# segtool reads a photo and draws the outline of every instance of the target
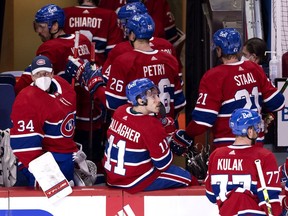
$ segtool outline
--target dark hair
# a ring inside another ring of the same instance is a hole
[[[93,2],[93,5],[94,3],[97,7],[99,3],[99,0],[90,0],[88,1]],[[83,4],[84,0],[78,0],[78,4],[81,5]]]
[[[260,65],[266,63],[267,63],[268,58],[267,57],[265,54],[265,51],[267,51],[267,46],[265,41],[259,38],[255,37],[253,38],[251,38],[246,41],[243,46],[245,46],[247,51],[252,54],[254,54],[258,57]]]

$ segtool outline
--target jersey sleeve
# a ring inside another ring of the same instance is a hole
[[[127,99],[125,91],[126,86],[128,83],[126,74],[129,69],[129,62],[131,61],[123,61],[123,55],[122,55],[115,59],[115,60],[112,65],[111,65],[109,78],[107,84],[105,93],[106,95],[106,105],[108,109],[113,110],[114,110],[120,106],[125,104],[127,103]],[[127,62],[127,64],[125,63],[123,62]]]
[[[162,171],[167,169],[172,162],[173,158],[173,155],[170,149],[170,147],[169,143],[167,139],[167,134],[165,130],[160,122],[157,118],[151,117],[153,121],[150,122],[152,128],[152,124],[154,129],[150,131],[150,135],[144,138],[146,140],[145,143],[147,143],[147,147],[148,149],[154,165],[156,168]]]
[[[284,107],[285,103],[285,99],[282,93],[276,88],[275,88],[271,82],[266,76],[264,71],[262,71],[262,68],[259,67],[260,72],[259,73],[262,81],[261,82],[261,89],[263,96],[264,106],[265,110],[270,111],[268,112],[273,112],[281,110]]]
[[[192,118],[197,124],[208,127],[212,127],[217,118],[218,113],[221,105],[222,104],[221,100],[222,98],[221,88],[222,82],[218,82],[216,83],[214,82],[215,76],[209,76],[209,71],[207,71],[202,78],[200,82],[198,94],[198,97],[195,108],[192,113]],[[217,79],[220,80],[219,76]]]
[[[261,159],[261,165],[267,190],[268,191],[269,201],[271,203],[272,207],[273,215],[278,215],[281,213],[281,209],[279,196],[281,192],[281,189],[279,179],[279,173],[277,163],[275,157],[271,153],[266,155],[266,158]],[[259,180],[258,184],[257,195],[259,199],[259,206],[263,208],[266,212],[267,213],[268,212],[267,207],[265,202],[265,198],[263,190],[264,190],[263,186]]]

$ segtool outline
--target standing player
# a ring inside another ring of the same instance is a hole
[[[95,42],[95,54],[96,64],[99,66],[103,65],[103,64],[106,59],[109,52],[115,45],[123,40],[123,33],[118,25],[117,17],[116,12],[97,7],[98,0],[78,0],[79,6],[70,7],[64,8],[65,16],[66,17],[65,22],[64,28],[65,32],[72,35],[75,31],[79,31],[84,34],[91,36],[92,42]]]
[[[76,104],[76,95],[74,90],[68,82],[59,76],[53,76],[53,69],[50,60],[44,56],[38,56],[33,59],[31,66],[31,77],[33,81],[31,85],[22,90],[17,96],[13,105],[11,116],[13,122],[13,126],[10,131],[11,145],[13,152],[20,162],[19,168],[27,179],[30,186],[35,186],[35,178],[28,170],[28,163],[46,152],[51,152],[64,175],[68,181],[73,180],[74,165],[73,158],[73,153],[78,151],[77,147],[73,139],[75,126]]]
[[[109,52],[108,57],[103,66],[103,74],[108,80],[110,72],[110,67],[115,58],[124,53],[125,52],[133,50],[133,47],[128,39],[128,35],[126,35],[125,29],[127,24],[127,20],[133,15],[138,13],[139,14],[144,14],[148,12],[147,9],[143,3],[139,2],[135,2],[133,3],[129,3],[125,5],[120,8],[117,14],[120,21],[122,30],[123,30],[125,37],[125,41],[119,43]],[[176,52],[173,46],[170,42],[163,38],[155,37],[151,37],[149,41],[149,45],[154,49],[156,50],[160,50],[168,53],[171,54],[177,58],[176,53]],[[180,59],[178,59],[179,66],[179,70],[181,70],[182,66]]]
[[[63,30],[65,18],[64,11],[58,6],[54,4],[48,4],[39,9],[35,15],[34,26],[34,30],[39,36],[43,43],[39,46],[36,52],[36,56],[41,55],[48,57],[53,65],[53,69],[55,74],[59,75],[63,75],[66,67],[67,60],[69,55],[73,56],[74,52],[75,34],[68,35]],[[90,60],[90,51],[91,43],[85,36],[80,34],[79,43],[78,56],[84,59]],[[23,73],[23,75],[16,84],[15,89],[16,93],[17,93],[32,82],[31,77],[31,69],[28,67],[26,72]]]
[[[195,108],[192,112],[192,119],[186,128],[186,132],[191,138],[204,133],[208,128],[212,128],[214,138],[213,142],[215,147],[226,146],[232,144],[235,138],[231,130],[228,125],[229,118],[235,108],[247,108],[262,113],[262,108],[264,105],[267,112],[274,112],[280,110],[284,107],[284,96],[271,83],[267,78],[261,67],[256,63],[249,61],[239,61],[239,54],[241,46],[241,40],[240,33],[232,28],[225,28],[214,32],[213,39],[217,56],[224,63],[207,71],[201,79],[198,93],[199,93]],[[264,132],[260,132],[256,145],[263,145]]]
[[[155,22],[155,29],[154,36],[164,38],[166,39],[173,44],[179,39],[179,36],[177,35],[177,31],[175,23],[175,18],[170,8],[169,3],[165,0],[127,0],[126,2],[121,0],[100,0],[99,5],[99,7],[110,9],[116,11],[118,11],[120,7],[127,3],[138,2],[143,2],[147,8],[150,15],[153,19]]]
[[[191,185],[199,185],[196,179],[187,171],[182,168],[172,165],[173,155],[170,149],[169,143],[167,139],[167,135],[160,121],[152,115],[158,113],[160,109],[159,89],[152,81],[147,78],[141,78],[130,82],[126,87],[126,95],[132,106],[127,104],[119,107],[115,111],[107,133],[108,137],[108,143],[106,146],[104,160],[104,166],[107,176],[107,184],[110,186],[121,188],[131,193],[135,193],[141,191],[145,191],[158,190],[168,188],[183,187]]]
[[[279,195],[281,192],[281,186],[279,180],[279,173],[275,156],[267,149],[259,147],[253,145],[261,129],[261,116],[255,111],[241,108],[235,110],[232,114],[229,123],[232,132],[236,137],[235,142],[229,146],[216,149],[210,156],[208,168],[208,174],[205,181],[206,191],[206,195],[212,203],[217,203],[220,215],[268,215],[269,211],[267,206],[271,205],[272,209],[271,215],[280,215],[281,209]],[[263,185],[255,164],[255,160],[260,160],[266,188]],[[264,196],[265,190],[268,190],[268,197]]]
[[[130,42],[135,49],[125,53],[116,58],[112,64],[105,94],[107,102],[106,104],[109,109],[114,110],[120,106],[127,103],[127,98],[125,92],[125,87],[129,82],[138,78],[149,78],[157,85],[160,90],[160,98],[165,108],[167,115],[173,118],[177,118],[177,115],[181,109],[185,106],[186,102],[182,89],[181,82],[178,71],[178,63],[175,57],[162,51],[154,50],[149,44],[149,40],[152,36],[154,31],[154,23],[149,14],[134,14],[127,22],[126,28],[128,33],[128,37]]]

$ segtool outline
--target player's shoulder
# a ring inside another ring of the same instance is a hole
[[[117,63],[121,63],[125,62],[125,66],[126,65],[132,62],[132,60],[133,62],[136,57],[137,59],[137,54],[136,56],[134,50],[130,50],[123,53],[119,53],[121,54],[117,56],[114,60],[115,64],[117,61]]]
[[[158,37],[153,37],[151,41],[150,42],[155,44],[156,45],[164,45],[168,47],[173,47],[172,43],[171,43],[166,39]]]
[[[113,53],[117,53],[122,54],[128,51],[132,51],[133,49],[133,48],[129,42],[130,41],[123,41],[121,42],[116,44],[113,49],[112,48],[108,55],[112,52]]]
[[[19,103],[19,102],[23,104],[28,103],[26,104],[31,104],[31,105],[35,103],[35,102],[39,103],[39,101],[43,99],[43,95],[45,99],[45,94],[47,94],[47,93],[37,87],[32,84],[28,86],[21,90],[15,99],[15,103]]]
[[[257,146],[253,146],[253,150],[255,154],[256,154],[260,157],[267,157],[271,156],[274,157],[274,154],[269,150],[263,147]]]

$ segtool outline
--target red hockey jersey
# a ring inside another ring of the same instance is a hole
[[[131,81],[136,79],[145,77],[151,79],[158,87],[160,91],[160,99],[166,109],[166,113],[175,119],[174,113],[175,109],[179,110],[185,106],[186,102],[182,89],[182,85],[178,70],[178,64],[176,58],[169,54],[156,50],[150,52],[146,52],[138,50],[132,50],[134,51],[127,52],[116,58],[111,66],[110,74],[105,93],[107,102],[106,104],[109,109],[114,110],[121,105],[127,103],[127,99],[125,91],[126,85]]]
[[[105,62],[102,69],[103,73],[103,74],[107,79],[109,78],[110,66],[116,57],[117,57],[126,52],[134,50],[133,49],[133,48],[129,41],[124,41],[118,44],[109,52],[108,57]],[[169,54],[171,54],[177,58],[175,49],[171,43],[165,39],[156,37],[152,37],[149,41],[149,45],[150,45],[152,49],[156,50],[160,50]],[[179,66],[179,71],[181,72],[182,65],[180,60],[178,60]]]
[[[260,159],[265,181],[273,211],[273,215],[280,215],[281,209],[279,195],[281,192],[281,187],[279,179],[279,173],[277,163],[275,157],[272,152],[264,148],[255,146],[243,145],[237,146],[231,145],[227,147],[221,147],[212,152],[209,158],[208,172],[205,181],[206,191],[206,195],[211,202],[218,204],[220,215],[226,216],[235,215],[266,215],[264,211],[267,212],[263,192],[254,160]]]
[[[212,127],[212,131],[214,136],[214,144],[221,144],[228,145],[233,143],[235,138],[229,126],[229,119],[233,111],[237,108],[243,108],[252,109],[261,113],[264,107],[265,111],[272,112],[282,109],[284,106],[284,96],[272,84],[267,78],[261,67],[255,63],[250,61],[239,61],[239,62],[225,65],[223,64],[211,69],[204,74],[200,82],[199,93],[195,108],[192,112],[192,120],[197,123],[193,128],[190,128],[190,122],[186,130],[192,138],[197,135],[198,127]],[[263,142],[264,137],[264,133],[260,133],[257,141]]]
[[[67,33],[72,34],[76,31],[80,31],[91,36],[92,41],[95,42],[95,56],[97,65],[103,65],[107,57],[108,52],[119,42],[123,41],[123,32],[118,25],[117,16],[115,12],[110,10],[105,9],[92,6],[76,6],[64,8],[65,16],[65,22],[64,31]]]
[[[175,24],[175,20],[174,16],[171,11],[169,3],[165,0],[145,0],[144,3],[147,8],[149,14],[153,19],[155,23],[155,29],[154,36],[164,38],[173,43],[178,39],[177,32]],[[99,3],[99,7],[110,9],[115,11],[126,3],[124,0],[101,0]]]
[[[133,114],[130,110],[132,105],[123,105],[115,111],[110,125],[107,132],[109,142],[106,146],[104,160],[104,167],[106,171],[108,185],[113,186],[120,187],[132,193],[140,191],[144,189],[149,185],[159,176],[161,171],[165,171],[169,166],[172,163],[173,157],[167,138],[167,134],[160,121],[154,116],[139,114]]]
[[[13,126],[10,131],[11,145],[13,152],[22,164],[26,167],[28,167],[29,162],[41,155],[47,151],[59,153],[69,153],[76,152],[78,149],[73,139],[75,126],[76,104],[76,96],[75,92],[69,83],[60,77],[55,76],[53,77],[51,87],[56,90],[54,94],[49,94],[46,92],[33,85],[28,86],[20,92],[16,98],[12,109],[11,118],[13,122]]]

